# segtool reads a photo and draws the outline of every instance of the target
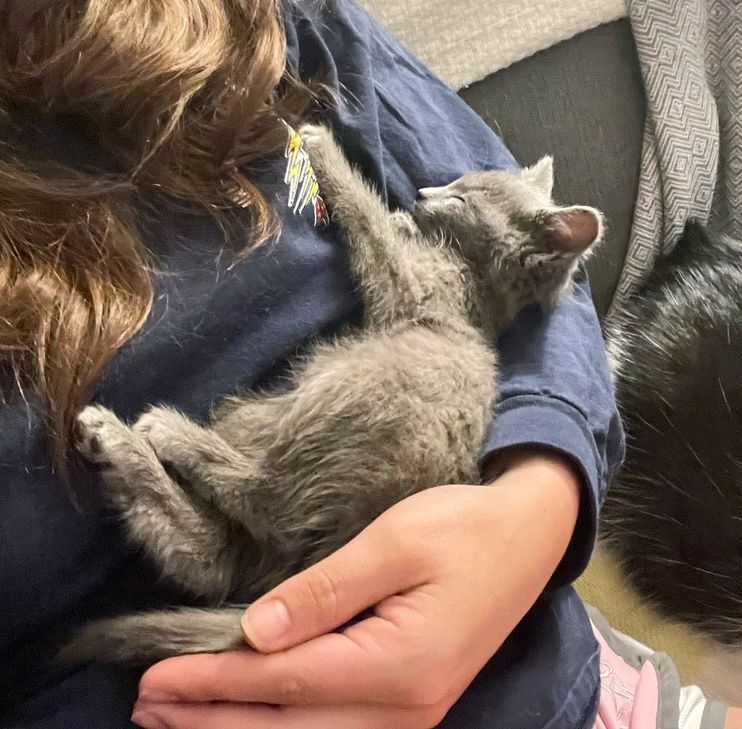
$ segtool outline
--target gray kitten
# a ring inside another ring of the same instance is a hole
[[[551,199],[552,169],[550,157],[519,173],[497,171],[468,174],[446,187],[423,189],[412,213],[392,212],[352,168],[325,127],[305,126],[300,130],[327,203],[346,236],[350,262],[365,305],[363,330],[317,346],[295,368],[290,391],[275,395],[247,394],[232,398],[217,409],[211,427],[203,428],[171,409],[158,407],[145,414],[130,428],[103,407],[87,407],[78,418],[79,449],[86,459],[101,464],[103,488],[108,502],[120,514],[130,540],[142,546],[169,579],[215,605],[250,599],[342,546],[389,507],[415,492],[444,483],[480,483],[477,460],[491,420],[495,394],[495,335],[527,304],[553,305],[569,288],[578,261],[602,235],[601,213],[589,207],[556,207]],[[245,645],[240,625],[241,607],[225,609],[162,611],[108,619],[87,626],[65,653],[70,657],[148,663],[174,654],[232,649]]]

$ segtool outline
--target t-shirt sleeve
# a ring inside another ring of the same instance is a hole
[[[572,295],[553,311],[548,313],[534,307],[524,312],[499,340],[500,366],[499,389],[494,421],[484,448],[483,457],[507,447],[524,444],[544,446],[562,453],[572,461],[581,475],[582,490],[580,512],[571,545],[552,581],[552,586],[559,586],[575,580],[587,565],[596,540],[599,511],[606,490],[620,466],[624,452],[623,432],[615,401],[601,334],[586,275],[580,272]]]
[[[328,0],[320,6],[300,3],[287,6],[287,33],[290,62],[303,78],[323,80],[341,93],[342,102],[327,117],[350,159],[372,180],[392,207],[410,207],[420,187],[446,184],[471,169],[517,168],[517,164],[499,137],[459,98],[364,11],[348,0]],[[599,509],[607,487],[623,458],[623,435],[615,402],[600,329],[585,275],[580,273],[573,294],[551,313],[535,307],[525,311],[500,339],[499,392],[494,421],[482,457],[514,445],[540,445],[557,451],[569,457],[581,476],[582,493],[580,515],[571,545],[551,584],[557,586],[573,581],[587,565],[596,538]]]

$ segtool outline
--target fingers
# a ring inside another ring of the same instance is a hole
[[[254,705],[224,704],[138,704],[131,719],[145,729],[319,729],[389,729],[431,729],[439,723],[446,711],[436,707],[413,711],[362,705],[337,707],[273,707]]]
[[[419,684],[418,677],[427,665],[416,646],[419,641],[410,626],[400,629],[393,621],[372,617],[340,634],[325,635],[284,652],[266,655],[247,651],[178,657],[157,664],[143,675],[140,685],[140,698],[145,701],[248,702],[288,705],[371,703],[405,706],[415,703],[425,703],[426,696],[412,695]],[[395,645],[394,661],[389,661],[388,648]]]
[[[284,582],[248,608],[243,619],[243,628],[247,642],[261,652],[280,651],[326,633],[341,626],[363,611],[396,592],[414,587],[421,582],[420,567],[412,554],[400,554],[398,549],[391,554],[389,544],[394,544],[394,540],[387,538],[387,530],[377,521],[344,547],[310,568]]]

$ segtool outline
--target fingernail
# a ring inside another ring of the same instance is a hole
[[[242,627],[246,638],[250,644],[259,649],[259,645],[263,646],[273,644],[285,634],[290,626],[290,621],[288,609],[282,601],[275,599],[262,603],[258,603],[248,608],[242,618]]]
[[[151,709],[139,706],[135,706],[134,710],[131,717],[132,721],[143,729],[170,729],[167,723]]]

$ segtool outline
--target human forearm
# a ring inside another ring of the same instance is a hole
[[[490,478],[514,454],[540,452],[547,453],[569,465],[575,475],[580,495],[580,507],[571,542],[554,578],[552,586],[557,587],[574,580],[586,566],[596,537],[599,507],[608,484],[618,468],[623,455],[623,438],[597,318],[591,302],[588,283],[584,279],[576,284],[574,293],[553,312],[540,311],[534,308],[526,312],[499,341],[500,367],[499,396],[492,430],[484,448],[482,464],[483,474]]]

